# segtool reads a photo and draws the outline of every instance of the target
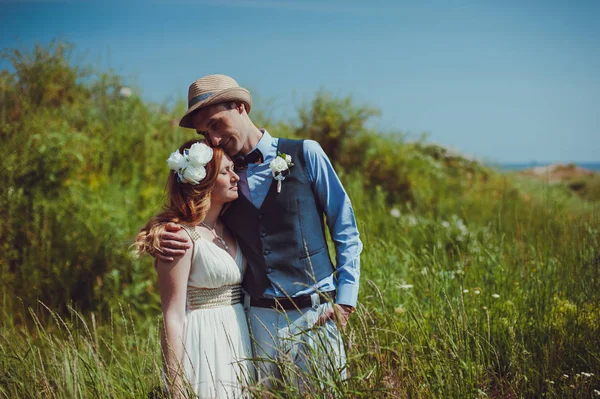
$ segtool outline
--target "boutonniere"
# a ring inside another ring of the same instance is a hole
[[[289,173],[289,168],[293,166],[292,160],[291,156],[284,153],[278,153],[278,156],[276,157],[270,162],[269,166],[272,172],[274,179],[277,180],[277,193],[280,193],[281,191],[282,182]]]

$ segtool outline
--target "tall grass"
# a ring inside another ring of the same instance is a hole
[[[586,202],[562,189],[506,176],[427,142],[406,143],[400,135],[384,135],[365,128],[365,122],[375,111],[319,92],[313,101],[301,108],[297,122],[270,121],[257,109],[253,119],[276,135],[311,137],[339,150],[332,158],[351,197],[364,246],[359,307],[344,333],[348,352],[348,381],[315,381],[316,397],[485,398],[593,397],[600,388],[600,275],[600,223],[598,202]],[[160,309],[151,260],[131,258],[128,247],[139,226],[161,207],[166,172],[162,160],[191,134],[174,126],[182,108],[143,103],[139,96],[120,97],[121,78],[70,65],[67,46],[59,43],[49,48],[38,48],[31,54],[5,50],[4,56],[13,60],[15,72],[0,72],[0,140],[4,152],[0,164],[0,294],[2,298],[0,325],[0,395],[4,397],[160,397],[161,367],[159,343]],[[300,394],[292,383],[267,393],[250,384],[249,391],[253,396],[294,397]]]
[[[75,397],[79,398],[98,397],[114,398],[129,397],[146,397],[160,386],[160,357],[156,355],[160,342],[157,323],[152,324],[153,318],[134,320],[130,309],[115,309],[119,312],[104,319],[93,313],[86,318],[72,308],[63,316],[41,305],[40,312],[47,321],[42,323],[38,314],[30,310],[31,326],[17,326],[11,322],[11,314],[5,313],[3,317],[3,327],[0,333],[0,353],[2,368],[0,375],[0,394],[7,398],[56,398]]]

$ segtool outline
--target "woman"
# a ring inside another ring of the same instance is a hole
[[[164,322],[162,349],[168,388],[173,397],[189,397],[190,391],[201,397],[242,397],[242,384],[251,376],[251,366],[246,359],[251,359],[251,346],[244,309],[240,302],[241,284],[245,263],[239,247],[231,234],[218,219],[224,205],[238,198],[237,182],[239,178],[234,171],[232,160],[219,148],[211,148],[199,140],[190,140],[170,156],[167,162],[173,171],[168,180],[168,206],[163,212],[151,219],[137,236],[136,243],[139,254],[158,250],[158,237],[155,232],[164,222],[176,222],[184,228],[178,232],[192,244],[183,257],[170,262],[156,261]]]

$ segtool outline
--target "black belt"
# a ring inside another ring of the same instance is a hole
[[[250,303],[251,306],[264,308],[285,309],[283,310],[301,309],[309,307],[312,307],[312,302],[311,295],[302,295],[295,297],[261,298],[251,298]],[[319,292],[320,297],[325,300],[334,300],[336,291]],[[323,303],[323,299],[321,303]]]

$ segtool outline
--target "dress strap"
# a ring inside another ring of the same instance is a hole
[[[180,226],[189,234],[193,241],[198,240],[202,239],[201,238],[200,234],[192,227],[185,225],[181,224]]]

